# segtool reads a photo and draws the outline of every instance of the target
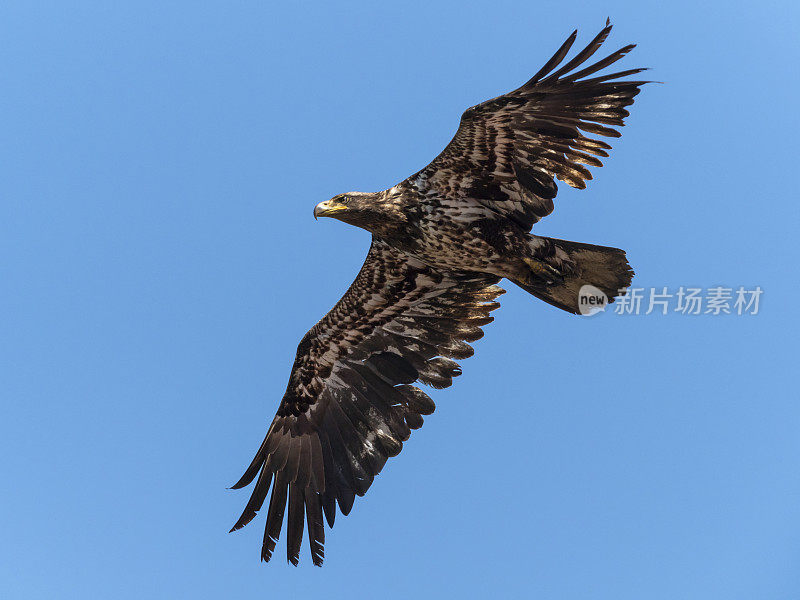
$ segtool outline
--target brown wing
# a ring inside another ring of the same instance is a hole
[[[623,77],[638,73],[646,69],[633,69],[590,78],[586,78],[618,60],[636,46],[626,46],[597,62],[580,70],[575,70],[594,54],[609,34],[612,25],[608,24],[584,49],[557,70],[576,39],[577,31],[570,36],[552,58],[526,83],[516,90],[468,109],[462,116],[458,131],[443,152],[424,169],[402,183],[416,188],[419,193],[450,199],[454,205],[464,202],[477,202],[514,221],[527,231],[541,218],[551,213],[557,189],[555,178],[581,190],[592,176],[584,165],[600,167],[603,163],[596,157],[607,157],[610,144],[588,137],[584,133],[619,138],[621,133],[607,125],[621,126],[629,114],[625,107],[632,104],[644,81],[618,81]]]
[[[389,457],[397,455],[413,429],[421,428],[423,416],[434,412],[434,402],[412,383],[418,381],[436,388],[446,388],[461,371],[452,358],[466,358],[474,352],[467,342],[482,338],[481,326],[491,322],[490,312],[500,305],[492,301],[504,291],[495,285],[499,278],[483,275],[439,271],[426,266],[375,239],[360,273],[340,301],[300,342],[286,392],[265,439],[248,469],[234,488],[241,488],[259,476],[247,506],[232,530],[239,529],[252,520],[271,491],[261,558],[268,562],[274,550],[287,505],[287,559],[297,564],[306,519],[313,563],[322,564],[324,536],[323,513],[332,527],[337,503],[342,514],[349,514],[356,495],[363,496]]]

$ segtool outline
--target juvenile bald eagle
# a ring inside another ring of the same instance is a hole
[[[597,51],[612,29],[609,23],[586,47],[562,65],[578,33],[573,32],[555,54],[526,84],[511,92],[467,109],[451,142],[426,168],[381,193],[344,193],[314,207],[314,217],[329,216],[370,231],[373,241],[360,272],[339,303],[301,339],[283,400],[254,459],[234,488],[244,487],[258,477],[250,499],[232,531],[251,522],[271,490],[261,557],[269,562],[275,548],[287,507],[287,559],[297,565],[305,521],[313,564],[322,565],[324,537],[323,515],[332,528],[337,507],[347,516],[357,496],[364,495],[389,457],[397,455],[410,435],[436,407],[428,395],[412,384],[419,382],[435,388],[446,388],[462,370],[455,361],[473,355],[470,343],[480,338],[503,290],[496,285],[503,277],[555,307],[578,313],[578,289],[591,283],[612,298],[629,285],[633,273],[622,250],[531,235],[532,225],[553,211],[557,179],[581,190],[592,177],[585,165],[600,167],[611,146],[591,136],[620,137],[612,125],[620,126],[644,81],[620,80],[644,70],[636,69],[589,77],[623,57],[635,46],[628,45],[591,65],[578,69]]]

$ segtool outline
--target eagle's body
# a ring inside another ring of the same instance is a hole
[[[529,236],[517,225],[505,219],[498,219],[496,212],[478,203],[466,204],[462,201],[452,201],[449,197],[421,190],[414,184],[404,182],[384,192],[363,195],[368,202],[381,206],[382,210],[399,217],[383,219],[373,233],[392,246],[436,268],[490,273],[505,277],[511,268],[521,262],[520,256],[528,254],[527,240]]]
[[[363,495],[385,463],[434,410],[432,399],[411,383],[420,382],[438,388],[447,387],[461,371],[455,360],[472,356],[471,342],[480,338],[502,291],[496,284],[505,277],[542,300],[569,312],[578,313],[578,290],[589,283],[613,298],[628,286],[633,274],[622,250],[530,235],[533,224],[553,211],[557,178],[580,189],[592,175],[583,165],[600,166],[610,146],[585,134],[620,137],[609,125],[620,125],[643,82],[619,80],[642,69],[587,78],[625,55],[634,46],[627,46],[596,63],[576,71],[599,48],[612,28],[608,24],[584,50],[560,67],[575,38],[575,32],[532,79],[516,90],[466,110],[454,139],[429,166],[382,193],[346,193],[316,206],[314,216],[330,216],[372,232],[372,244],[362,269],[342,299],[300,341],[286,392],[261,447],[235,489],[258,478],[251,497],[234,530],[250,522],[272,488],[261,558],[270,560],[287,510],[287,559],[297,564],[305,521],[314,564],[322,564],[324,535],[323,514],[332,527],[337,507],[348,515],[356,495]]]

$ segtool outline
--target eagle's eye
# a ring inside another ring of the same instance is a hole
[[[345,205],[348,203],[349,199],[347,196],[344,196],[339,199],[339,203],[343,205]]]

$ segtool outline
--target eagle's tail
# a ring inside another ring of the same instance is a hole
[[[519,286],[540,299],[565,311],[577,314],[586,313],[591,307],[580,303],[613,302],[614,297],[624,294],[622,290],[630,285],[634,272],[627,261],[625,252],[620,249],[536,236],[531,236],[530,246],[536,259],[524,259],[531,268],[531,275],[525,280],[511,279]],[[598,296],[597,292],[583,286],[592,286],[600,290],[605,296],[605,301],[601,298],[589,299],[591,295]]]

